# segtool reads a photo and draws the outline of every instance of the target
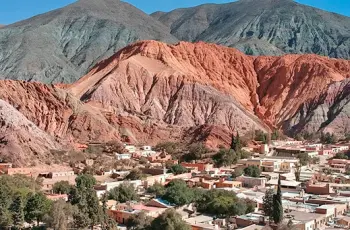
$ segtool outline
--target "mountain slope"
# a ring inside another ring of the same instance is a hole
[[[0,99],[12,106],[14,117],[24,117],[34,124],[36,128],[47,134],[62,146],[72,146],[77,143],[104,142],[121,139],[122,136],[128,136],[131,141],[140,144],[155,144],[161,141],[177,141],[190,143],[196,141],[202,141],[214,148],[221,144],[229,144],[231,134],[237,131],[242,135],[258,129],[265,131],[278,128],[291,135],[301,132],[317,132],[328,131],[342,136],[350,131],[350,97],[350,61],[312,55],[285,55],[281,57],[264,56],[258,57],[245,55],[236,49],[202,42],[196,43],[181,42],[175,46],[155,41],[141,41],[128,46],[109,58],[99,63],[86,75],[73,84],[47,85],[40,83],[5,80],[0,80],[0,94]],[[17,134],[23,128],[26,136],[28,132],[28,125],[17,125],[15,129],[8,130],[6,123],[0,122],[0,135]],[[0,119],[7,120],[7,112],[0,114]],[[36,156],[34,150],[27,150],[28,156]],[[8,145],[2,145],[3,151],[12,148]]]
[[[247,56],[234,49],[212,44],[200,43],[193,44],[182,42],[174,46],[152,41],[146,41],[137,43],[126,48],[94,68],[89,74],[70,87],[71,92],[83,101],[96,101],[100,103],[111,111],[127,111],[162,120],[169,124],[185,126],[196,126],[204,124],[222,125],[230,130],[234,129],[244,133],[253,128],[267,130],[266,124],[271,128],[275,127],[279,128],[301,110],[304,104],[319,101],[334,82],[343,82],[350,78],[350,61],[334,59],[313,55],[287,55],[280,57],[257,57]],[[315,131],[319,131],[327,127],[336,119],[336,115],[327,117],[323,123],[318,125]],[[345,89],[335,91],[335,95],[347,94]],[[294,127],[288,127],[285,131],[291,133],[295,132]],[[337,130],[338,133],[344,133],[348,127],[344,126],[342,130]],[[340,102],[336,99],[333,106]],[[347,104],[347,100],[343,100],[342,104]]]
[[[66,7],[19,22],[5,27],[0,30],[0,75],[8,79],[16,79],[30,81],[38,81],[46,83],[65,82],[73,82],[83,75],[99,61],[110,56],[123,47],[138,40],[151,39],[160,40],[168,42],[175,42],[176,40],[164,25],[129,4],[116,0],[81,0]]]
[[[0,158],[12,162],[16,165],[20,165],[29,164],[33,162],[43,162],[50,157],[50,149],[60,149],[61,145],[55,141],[53,137],[37,127],[33,122],[29,121],[26,117],[5,101],[1,100],[0,101]]]
[[[296,3],[292,0],[241,0],[236,2],[225,4],[208,4],[195,7],[175,10],[168,13],[161,12],[157,12],[151,15],[170,28],[172,34],[181,40],[192,41],[203,41],[210,42],[237,48],[248,54],[261,55],[279,55],[287,53],[313,53],[333,57],[350,59],[350,18]]]

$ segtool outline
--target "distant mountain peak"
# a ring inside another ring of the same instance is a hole
[[[122,48],[135,41],[151,39],[165,41],[170,43],[177,42],[176,38],[170,34],[170,29],[161,23],[130,4],[117,0],[81,0],[67,6],[5,27],[0,30],[0,79],[16,79],[49,83],[70,83],[75,81],[85,74],[98,62],[109,57]]]
[[[166,13],[157,12],[151,15],[170,28],[172,34],[180,40],[193,41],[204,41],[237,48],[246,53],[252,55],[281,55],[291,53],[311,53],[338,58],[350,59],[349,46],[350,48],[350,39],[344,39],[350,37],[350,18],[342,15],[332,13],[297,3],[293,0],[240,0],[226,4],[208,4],[190,8],[179,9]]]

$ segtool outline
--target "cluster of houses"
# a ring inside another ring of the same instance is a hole
[[[98,197],[102,197],[105,193],[125,183],[132,184],[141,197],[141,201],[137,202],[118,203],[112,200],[108,201],[110,215],[120,224],[125,224],[129,217],[143,211],[151,217],[156,217],[169,208],[174,207],[166,201],[154,198],[146,192],[148,187],[158,183],[165,185],[175,179],[182,179],[191,187],[199,187],[205,189],[222,189],[235,192],[239,198],[249,199],[255,202],[256,208],[254,212],[245,215],[232,217],[230,220],[222,219],[196,213],[191,205],[176,208],[186,222],[195,230],[224,229],[230,223],[231,228],[250,229],[261,229],[271,221],[262,213],[263,198],[267,189],[276,188],[280,176],[283,198],[284,216],[285,220],[290,220],[297,229],[307,230],[341,228],[350,228],[350,213],[348,217],[350,201],[350,177],[344,174],[350,167],[350,160],[342,159],[328,159],[338,153],[349,151],[349,145],[340,145],[324,146],[320,144],[305,144],[294,141],[282,141],[266,145],[262,145],[256,148],[258,152],[248,159],[243,159],[233,166],[217,168],[211,163],[207,161],[187,162],[179,163],[184,167],[188,169],[187,173],[176,175],[168,172],[163,165],[167,163],[178,164],[177,160],[173,160],[171,156],[164,152],[153,151],[150,146],[137,147],[130,145],[124,146],[128,153],[115,153],[116,160],[145,159],[153,166],[139,168],[146,177],[139,180],[126,181],[121,179],[128,175],[130,171],[113,171],[95,176],[99,183],[95,188]],[[67,181],[71,184],[75,185],[76,171],[72,168],[14,168],[8,163],[0,163],[0,173],[11,175],[21,174],[33,177],[41,177],[43,182],[43,189],[47,194],[48,198],[53,200],[62,199],[69,199],[66,195],[50,193],[54,184],[59,181]],[[300,153],[306,153],[311,157],[324,157],[328,160],[324,164],[303,166],[300,170],[300,179],[296,181],[295,174],[296,166],[299,161],[295,155]],[[231,177],[236,170],[241,170],[250,166],[257,166],[261,171],[261,175],[257,177],[251,177],[242,175],[235,178]],[[117,172],[120,178],[112,178],[108,176]],[[333,173],[327,173],[325,169],[329,169]]]

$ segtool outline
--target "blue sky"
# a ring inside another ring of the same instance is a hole
[[[7,0],[0,6],[0,24],[8,24],[31,17],[32,16],[52,10],[70,4],[76,0]],[[124,0],[130,3],[141,9],[147,13],[151,13],[158,10],[165,11],[169,11],[175,8],[188,7],[206,3],[222,3],[233,2],[229,0]],[[297,2],[334,12],[349,16],[350,16],[350,0],[297,0]]]

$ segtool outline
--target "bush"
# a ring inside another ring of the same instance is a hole
[[[133,169],[133,171],[132,169],[128,175],[127,175],[125,179],[130,180],[140,180],[146,177],[146,175],[142,173],[139,169]]]
[[[189,170],[181,165],[179,164],[175,165],[172,165],[169,170],[172,173],[176,175],[183,174],[183,173],[187,173]]]

